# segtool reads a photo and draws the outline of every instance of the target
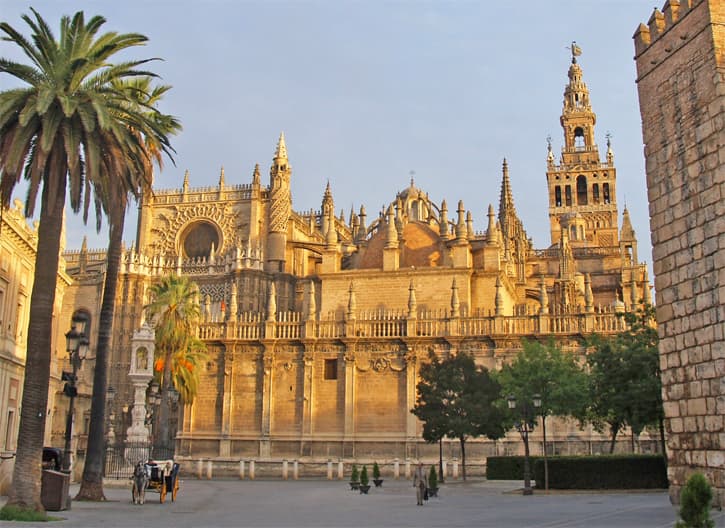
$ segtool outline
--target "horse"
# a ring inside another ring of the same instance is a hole
[[[133,504],[138,504],[143,505],[145,501],[145,492],[149,479],[147,472],[145,461],[139,461],[135,466],[132,478],[132,498]]]

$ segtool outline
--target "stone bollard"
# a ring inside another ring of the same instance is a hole
[[[341,459],[338,463],[338,479],[341,480],[344,478],[344,467],[343,462]]]
[[[444,479],[448,476],[447,471],[447,462],[448,461],[444,460],[442,462],[442,473],[441,477]]]
[[[196,471],[198,480],[199,479],[202,479],[203,475],[203,459],[202,461],[201,459],[197,461],[197,471]]]
[[[410,480],[411,476],[411,463],[410,459],[406,458],[405,463],[405,478]]]
[[[207,463],[207,479],[211,480],[212,479],[213,465],[213,461],[211,460],[210,459]]]
[[[333,476],[332,461],[328,459],[327,464],[327,479],[329,480],[333,480]]]
[[[293,465],[293,478],[294,480],[298,480],[299,476],[299,467],[298,460],[294,460]]]
[[[398,480],[400,477],[400,466],[399,459],[396,458],[394,461],[394,479]]]
[[[282,465],[282,479],[284,480],[288,480],[288,462],[287,460],[283,460]]]
[[[249,465],[249,478],[250,480],[254,480],[255,478],[255,462],[254,460],[250,460]]]
[[[452,474],[453,479],[458,479],[459,477],[459,469],[458,460],[455,458],[454,457],[453,464],[453,476]]]
[[[239,463],[239,477],[240,479],[244,479],[245,468],[245,464],[244,460],[240,460]]]

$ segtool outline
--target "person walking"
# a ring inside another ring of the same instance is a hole
[[[417,505],[423,505],[425,493],[428,487],[428,478],[426,473],[421,462],[420,461],[414,473],[413,484],[416,490]]]

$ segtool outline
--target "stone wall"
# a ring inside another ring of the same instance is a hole
[[[692,472],[702,471],[716,488],[719,505],[725,503],[725,247],[725,62],[725,3],[719,0],[668,0],[661,11],[655,10],[647,25],[641,24],[634,36],[649,195],[658,324],[668,447],[671,500],[678,501],[681,487]]]

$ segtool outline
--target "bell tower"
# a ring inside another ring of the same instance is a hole
[[[265,270],[273,272],[284,272],[288,223],[291,213],[291,194],[290,190],[291,168],[289,164],[284,133],[281,133],[270,171],[269,202],[269,214]]]
[[[563,109],[560,121],[565,136],[559,164],[556,164],[549,138],[547,161],[547,178],[549,197],[549,214],[552,245],[560,243],[562,229],[567,229],[569,241],[572,245],[618,246],[618,236],[616,193],[616,172],[610,138],[607,137],[607,159],[602,163],[595,140],[596,115],[592,110],[588,88],[583,79],[582,70],[577,61],[577,56],[581,55],[581,48],[572,42],[572,61],[568,73],[569,83],[565,86]]]

